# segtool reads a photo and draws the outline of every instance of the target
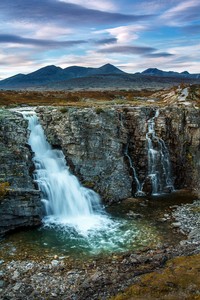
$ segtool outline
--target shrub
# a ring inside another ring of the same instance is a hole
[[[95,109],[96,114],[100,114],[101,113],[105,111],[101,108],[99,107],[98,107]]]
[[[68,108],[66,107],[62,107],[61,109],[60,107],[60,112],[63,113],[64,113],[68,112]]]
[[[1,182],[0,185],[0,198],[1,198],[5,197],[8,192],[8,191],[10,184],[7,182]]]

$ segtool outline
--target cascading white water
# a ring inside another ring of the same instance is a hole
[[[168,150],[163,140],[156,136],[155,127],[155,120],[159,115],[159,110],[156,110],[155,116],[148,120],[148,130],[146,135],[148,150],[148,177],[150,178],[152,185],[152,195],[158,194],[166,190],[170,191],[174,190],[172,177],[171,174],[170,158]]]
[[[71,174],[68,168],[62,151],[53,149],[46,140],[43,130],[34,111],[30,111],[29,107],[21,109],[15,109],[16,112],[23,114],[24,118],[29,121],[29,128],[30,132],[29,143],[34,153],[33,161],[35,165],[34,179],[38,184],[46,209],[47,215],[44,219],[44,226],[37,231],[34,241],[38,238],[44,248],[49,247],[54,250],[69,254],[78,255],[97,254],[105,252],[118,252],[137,247],[146,246],[150,241],[152,244],[152,237],[157,238],[155,230],[150,227],[142,220],[141,222],[131,217],[123,211],[123,217],[113,210],[112,215],[105,212],[100,202],[99,196],[94,192],[81,186],[77,178]]]
[[[74,227],[75,229],[84,234],[89,230],[97,227],[101,227],[107,224],[110,220],[106,214],[105,214],[101,205],[99,196],[93,191],[82,186],[76,177],[70,173],[69,169],[66,165],[66,162],[62,151],[53,149],[46,140],[43,129],[39,123],[36,115],[25,116],[29,121],[29,128],[30,132],[29,143],[35,155],[33,159],[36,168],[34,178],[38,185],[42,193],[43,200],[46,210],[47,216],[44,220],[46,224],[60,224]]]

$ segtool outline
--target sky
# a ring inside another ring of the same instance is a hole
[[[26,74],[48,65],[55,65],[64,68],[74,65],[89,67],[99,67],[105,64],[110,63],[128,73],[140,72],[151,67],[168,71],[171,70],[181,72],[186,70],[192,73],[200,73],[200,0],[69,0],[0,0],[0,80],[21,73]]]

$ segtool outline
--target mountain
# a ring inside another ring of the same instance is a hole
[[[0,81],[0,88],[23,88],[41,86],[58,82],[72,79],[77,78],[88,77],[96,75],[120,74],[126,74],[116,67],[110,64],[106,64],[98,68],[89,68],[77,66],[71,66],[64,69],[57,67],[53,65],[47,66],[26,75],[22,74],[19,74],[6,79]]]
[[[185,78],[192,78],[196,79],[200,78],[200,74],[191,74],[187,71],[181,72],[182,73],[171,71],[166,71],[160,70],[156,68],[149,68],[145,70],[141,73],[141,74],[149,76],[155,76],[164,77],[168,77]]]
[[[177,85],[183,82],[190,84],[195,83],[200,83],[200,74],[191,74],[186,71],[180,73],[172,71],[165,71],[154,68],[149,68],[141,73],[129,74],[124,72],[111,64],[106,64],[98,68],[74,66],[71,66],[63,69],[53,65],[47,66],[26,75],[22,74],[18,74],[9,78],[0,81],[0,89],[28,89],[35,90],[40,89],[44,90],[63,89],[107,89],[111,88],[113,89],[124,88],[128,89],[147,88],[162,88]]]

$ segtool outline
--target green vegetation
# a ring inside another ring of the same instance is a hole
[[[8,191],[10,184],[7,182],[0,182],[0,199],[5,197],[8,192]]]
[[[147,299],[152,300],[159,299],[176,300],[180,299],[195,300],[200,300],[200,280],[199,271],[200,254],[192,256],[184,257],[178,257],[173,259],[169,261],[164,269],[160,270],[141,276],[139,282],[135,284],[130,287],[123,293],[111,298],[113,300],[120,300],[143,299]]]
[[[97,107],[95,110],[96,114],[100,114],[101,113],[105,111],[100,107]]]
[[[68,107],[62,107],[61,109],[60,107],[60,112],[63,113],[67,113],[68,111]]]

